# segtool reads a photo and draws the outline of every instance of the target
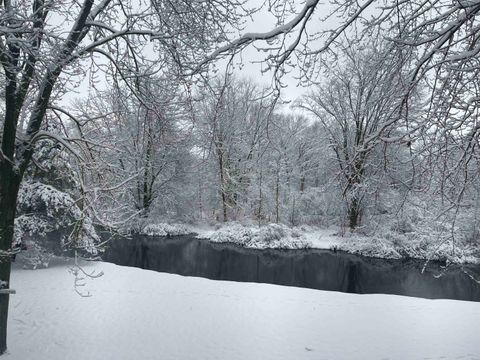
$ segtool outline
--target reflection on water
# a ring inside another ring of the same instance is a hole
[[[242,248],[231,244],[218,244],[185,236],[171,238],[136,236],[132,239],[121,239],[113,241],[104,256],[104,260],[118,264],[183,275],[204,277],[209,279],[267,283],[355,293],[379,293],[394,294],[432,298],[446,298],[462,300],[480,301],[480,285],[470,279],[459,267],[451,266],[445,274],[438,278],[434,276],[441,272],[440,264],[431,263],[422,275],[421,270],[425,262],[416,260],[389,260],[368,258],[337,252],[318,250],[255,250]],[[474,265],[467,270],[480,278],[480,267]]]

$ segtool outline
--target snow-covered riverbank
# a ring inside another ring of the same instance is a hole
[[[261,284],[228,282],[186,277],[114,265],[100,262],[84,265],[86,271],[103,271],[105,275],[97,279],[88,281],[82,289],[84,293],[89,292],[93,296],[85,298],[76,294],[73,287],[74,277],[68,271],[67,265],[57,265],[47,269],[33,271],[13,269],[11,286],[17,289],[17,295],[12,295],[9,319],[9,353],[4,358],[9,360],[26,359],[50,360],[141,359],[183,360],[188,359],[370,359],[412,360],[419,359],[480,359],[480,344],[478,340],[478,325],[480,321],[480,303],[445,300],[433,300],[385,295],[358,295]]]
[[[287,249],[302,249],[306,248],[327,249],[335,249],[365,256],[390,259],[411,258],[448,261],[455,263],[480,263],[480,244],[458,241],[453,242],[450,234],[438,234],[426,231],[422,232],[399,233],[392,231],[385,231],[378,234],[368,236],[349,232],[343,233],[337,228],[330,228],[324,229],[316,227],[302,226],[292,228],[278,224],[271,224],[259,226],[251,224],[247,225],[232,222],[215,226],[192,226],[180,224],[149,224],[143,229],[142,234],[153,236],[177,235],[196,233],[198,238],[207,239],[212,242],[233,243],[249,248],[262,249],[270,248]]]

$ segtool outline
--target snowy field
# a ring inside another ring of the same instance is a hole
[[[9,348],[6,360],[46,359],[50,360],[85,359],[170,359],[174,360],[197,359],[245,360],[266,359],[334,359],[394,359],[403,360],[426,359],[480,359],[480,343],[477,338],[480,327],[480,303],[445,300],[433,300],[385,295],[358,295],[261,284],[218,281],[167,274],[98,262],[85,265],[87,271],[104,271],[105,275],[100,278],[88,281],[82,291],[91,293],[92,297],[80,297],[74,290],[74,277],[64,264],[36,271],[13,269],[12,286],[18,293],[12,296],[9,318]]]

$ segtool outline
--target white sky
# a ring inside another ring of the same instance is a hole
[[[265,58],[265,53],[257,51],[253,46],[250,46],[237,56],[238,61],[241,59],[244,66],[238,73],[241,76],[251,77],[256,81],[271,87],[272,81],[272,71],[265,73],[261,73],[262,65],[257,62]],[[330,18],[326,21],[321,19],[326,17],[332,9],[332,5],[320,3],[307,25],[309,34],[335,28],[339,26],[339,19],[335,17]],[[292,102],[308,92],[308,87],[301,86],[297,78],[299,74],[298,70],[286,67],[291,72],[286,74],[282,78],[282,83],[287,86],[282,89],[282,99]],[[265,32],[270,31],[276,26],[276,18],[265,9],[254,15],[253,21],[247,22],[245,30],[241,33],[254,32]],[[305,1],[297,1],[296,8],[297,14],[303,8]],[[261,0],[249,0],[254,5],[264,2]],[[290,14],[285,20],[286,23],[295,16]],[[324,45],[319,42],[318,47]],[[294,55],[291,60],[295,61]]]
[[[249,46],[240,54],[235,57],[235,64],[237,65],[241,62],[243,67],[236,66],[235,73],[241,77],[250,78],[261,85],[269,87],[272,85],[272,72],[261,73],[262,65],[257,62],[262,60],[266,53],[257,51],[253,46]],[[275,17],[265,9],[254,15],[253,19],[245,24],[245,28],[241,33],[252,32],[264,32],[272,30],[275,26]],[[292,102],[297,98],[306,93],[308,89],[300,86],[298,81],[294,76],[299,74],[293,71],[283,76],[282,81],[287,87],[282,89],[282,99]],[[330,19],[326,22],[322,22],[321,18],[326,16],[330,6],[322,3],[310,21],[308,27],[310,33],[338,26],[334,18]],[[89,91],[88,76],[82,80],[73,93],[68,94],[62,100],[62,104],[67,104],[80,97],[86,97]],[[101,88],[108,86],[103,79],[99,78],[97,86]],[[250,0],[251,5],[257,5],[264,0]],[[225,60],[217,65],[220,70],[225,67]],[[298,2],[297,9],[300,10],[303,6],[304,1]],[[293,17],[291,14],[286,20],[287,21]],[[284,110],[290,106],[287,103]]]
[[[261,68],[265,69],[265,64],[257,63],[265,58],[266,53],[260,52],[253,46],[249,46],[238,55],[236,57],[237,62],[242,62],[243,66],[241,70],[237,68],[236,73],[240,76],[251,78],[260,84],[269,87],[272,85],[272,81],[273,71],[263,73]],[[253,19],[247,23],[243,33],[254,32],[266,32],[272,30],[276,25],[274,16],[265,9],[256,14]],[[282,89],[282,98],[291,102],[306,93],[307,89],[298,86],[298,80],[295,79],[295,72],[284,75],[282,79],[283,84],[288,87]],[[254,4],[260,2],[257,0],[251,0]],[[298,6],[300,10],[303,4]]]

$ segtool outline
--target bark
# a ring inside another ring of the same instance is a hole
[[[361,203],[362,197],[357,193],[359,185],[361,185],[364,176],[365,168],[364,164],[365,164],[366,155],[362,155],[358,161],[355,161],[351,169],[352,173],[347,176],[347,183],[346,193],[351,193],[351,200],[347,200],[347,213],[349,224],[349,228],[353,230],[360,225],[362,210],[362,205]]]
[[[147,146],[145,158],[145,164],[143,184],[143,191],[142,195],[143,199],[142,204],[143,202],[143,210],[147,213],[153,200],[153,168],[151,159],[152,155],[152,146],[150,138],[147,143]]]
[[[223,216],[223,222],[227,222],[228,221],[227,208],[227,203],[226,184],[224,170],[224,166],[223,155],[219,150],[218,155],[219,169],[220,173],[221,193],[222,204]]]
[[[14,173],[12,165],[4,159],[0,161],[0,249],[2,253],[0,256],[0,280],[7,282],[7,288],[10,288],[10,276],[11,256],[7,254],[11,249],[13,240],[14,228],[14,223],[16,207],[16,200],[20,183],[18,175]],[[9,295],[4,294],[0,294],[0,355],[6,351],[8,310],[9,300]]]
[[[263,220],[263,216],[262,214],[263,210],[262,205],[263,207],[263,202],[262,185],[263,173],[262,168],[260,168],[259,185],[259,201],[258,205],[257,218],[259,221]]]
[[[7,85],[5,91],[5,114],[0,156],[0,261],[0,280],[6,282],[6,288],[10,288],[10,273],[11,259],[9,253],[12,246],[14,230],[14,223],[16,207],[16,202],[21,176],[18,172],[14,172],[13,162],[14,156],[15,142],[18,120],[19,109],[16,96],[17,82],[14,74],[6,70]],[[0,294],[0,355],[6,351],[8,310],[9,300],[9,295],[4,294]]]
[[[361,211],[360,201],[356,198],[354,198],[350,203],[347,212],[348,214],[349,228],[353,230],[354,229],[359,226],[360,223]]]
[[[280,165],[278,160],[277,162],[276,180],[275,189],[275,207],[276,223],[279,223],[279,196],[280,188],[279,190],[280,184]]]

